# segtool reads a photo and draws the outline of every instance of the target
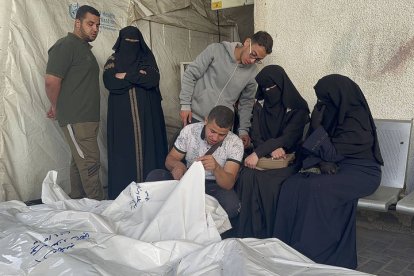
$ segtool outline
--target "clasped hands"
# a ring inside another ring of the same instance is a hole
[[[259,159],[256,153],[254,152],[244,159],[244,164],[245,166],[251,168],[251,169],[255,169],[259,160]],[[282,148],[277,148],[276,150],[272,151],[271,156],[274,159],[285,159],[286,157],[286,153],[284,149]]]
[[[47,115],[47,118],[54,120],[56,119],[56,107],[52,105],[51,106],[46,115]]]
[[[124,73],[117,73],[116,72],[115,77],[119,79],[124,79],[126,75],[126,72],[122,72]],[[142,70],[139,70],[139,73],[146,75],[147,74],[146,71]]]

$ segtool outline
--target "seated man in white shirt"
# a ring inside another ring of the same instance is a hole
[[[201,161],[205,169],[206,173],[205,192],[210,195],[216,198],[227,213],[230,219],[237,217],[240,207],[240,203],[237,195],[233,189],[242,160],[244,151],[242,140],[236,135],[230,131],[233,125],[234,115],[233,111],[227,107],[223,106],[216,106],[210,112],[205,121],[188,125],[183,128],[180,133],[166,159],[165,165],[169,172],[158,170],[152,171],[148,176],[146,181],[173,179],[180,180],[192,163],[196,161]],[[185,158],[186,164],[182,163]]]

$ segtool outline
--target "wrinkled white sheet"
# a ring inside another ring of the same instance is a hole
[[[144,183],[131,183],[115,201],[97,201],[88,199],[71,200],[56,183],[56,172],[49,172],[44,181],[42,189],[42,200],[45,204],[30,206],[18,201],[11,201],[0,203],[0,275],[7,275],[254,275],[365,275],[356,271],[316,264],[277,239],[229,239],[221,241],[219,233],[229,228],[229,222],[226,214],[216,200],[204,195],[204,169],[199,161],[190,168],[181,181],[167,181]]]

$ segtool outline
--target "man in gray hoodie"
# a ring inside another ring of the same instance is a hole
[[[264,57],[272,52],[273,41],[271,36],[267,32],[259,31],[250,38],[246,39],[243,44],[236,42],[228,42],[214,43],[210,45],[201,53],[196,58],[187,68],[184,73],[179,97],[181,107],[180,116],[184,126],[193,121],[203,121],[214,106],[221,105],[227,106],[233,110],[236,102],[239,101],[238,111],[240,123],[238,133],[246,148],[250,143],[250,138],[248,134],[252,109],[256,90],[256,83],[254,78],[257,73],[257,68],[256,63],[259,63]]]

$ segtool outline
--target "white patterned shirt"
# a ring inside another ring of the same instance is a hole
[[[205,155],[205,154],[211,146],[207,142],[202,135],[203,130],[205,126],[203,122],[186,125],[181,131],[180,134],[176,140],[174,146],[175,149],[181,153],[185,154],[185,159],[187,163],[187,167],[191,166],[194,161],[198,158]],[[213,157],[222,168],[228,160],[234,162],[241,164],[244,152],[244,149],[242,141],[239,137],[230,131],[229,131],[222,144],[213,154]],[[206,171],[206,179],[211,180],[215,180],[215,177],[212,171]]]

